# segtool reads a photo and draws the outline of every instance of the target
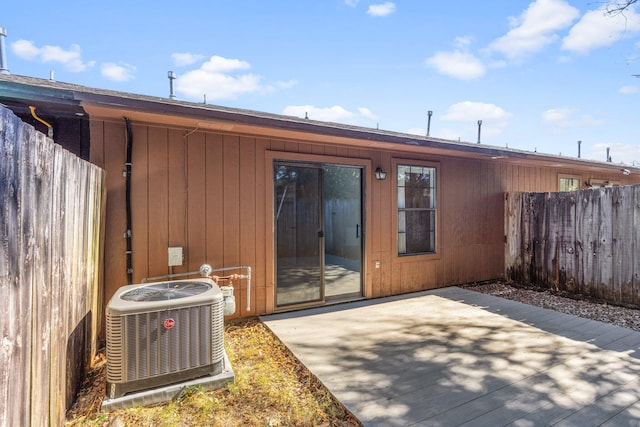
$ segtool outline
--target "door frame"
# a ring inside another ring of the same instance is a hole
[[[306,303],[278,308],[276,304],[276,259],[275,210],[273,176],[274,161],[286,161],[333,164],[339,166],[362,167],[362,233],[364,240],[362,250],[362,269],[361,273],[362,289],[362,298],[368,298],[371,294],[371,282],[368,278],[367,269],[371,243],[369,237],[369,214],[371,210],[371,198],[368,194],[368,190],[372,187],[372,176],[373,172],[371,160],[354,158],[267,150],[265,154],[265,171],[264,181],[265,185],[266,227],[265,239],[266,249],[266,290],[265,294],[267,312],[285,311],[328,304],[325,300],[321,305],[317,302]]]

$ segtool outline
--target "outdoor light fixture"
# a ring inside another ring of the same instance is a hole
[[[375,170],[375,175],[377,180],[385,180],[386,178],[387,173],[384,171],[379,167],[378,166]]]
[[[621,170],[622,174],[625,175],[630,175],[631,172],[629,172],[631,171],[625,168],[624,168],[622,169]]]

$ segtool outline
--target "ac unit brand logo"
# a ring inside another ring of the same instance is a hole
[[[173,328],[175,324],[175,320],[172,318],[167,318],[163,323],[163,327],[164,325],[165,329],[171,329]]]

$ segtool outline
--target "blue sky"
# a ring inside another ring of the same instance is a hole
[[[577,157],[577,140],[582,140],[582,158],[606,160],[606,147],[610,147],[613,162],[640,166],[640,141],[638,111],[640,95],[640,51],[640,14],[634,8],[617,17],[605,14],[606,1],[542,0],[441,1],[329,0],[269,1],[259,0],[158,2],[114,0],[101,7],[78,1],[52,2],[8,2],[0,15],[0,25],[6,29],[7,65],[12,74],[48,78],[53,70],[55,80],[100,88],[164,97],[169,96],[168,70],[175,71],[177,99],[241,108],[300,117],[424,135],[427,127],[427,110],[433,111],[430,136],[476,143],[479,119],[482,123],[482,144]]]

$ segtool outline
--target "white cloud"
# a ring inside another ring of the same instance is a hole
[[[121,62],[117,64],[115,63],[105,63],[101,65],[101,72],[102,76],[110,80],[119,82],[123,82],[128,81],[134,78],[136,67],[125,63]]]
[[[512,114],[493,104],[469,101],[465,101],[451,105],[441,119],[445,121],[463,123],[462,127],[459,131],[448,129],[437,130],[438,136],[443,138],[454,139],[460,138],[471,140],[476,138],[478,126],[478,120],[482,120],[482,136],[488,137],[499,135],[505,129]]]
[[[610,15],[606,13],[606,5],[598,9],[587,12],[576,25],[572,27],[569,33],[563,40],[562,49],[583,54],[597,48],[611,45],[625,36],[631,33],[640,31],[640,15],[633,9],[628,9],[624,14]]]
[[[619,89],[619,93],[624,95],[628,95],[638,93],[640,90],[640,88],[637,86],[624,86]]]
[[[36,58],[40,54],[40,49],[35,46],[32,41],[23,40],[19,40],[11,44],[14,53],[19,57],[23,59],[31,60]]]
[[[359,0],[345,0],[345,4],[351,7],[354,7],[358,5]]]
[[[511,29],[507,34],[490,43],[489,50],[499,52],[511,59],[518,59],[526,55],[540,51],[547,45],[558,39],[556,32],[569,26],[579,15],[579,11],[563,0],[537,0],[529,4],[528,8],[517,18],[510,18]]]
[[[370,109],[362,107],[361,107],[357,109],[360,116],[371,120],[378,120],[378,116],[373,113]]]
[[[558,129],[563,129],[579,127],[598,126],[605,124],[603,120],[596,119],[587,114],[582,114],[578,109],[572,108],[559,108],[555,109],[550,109],[542,113],[542,121],[544,125]]]
[[[243,70],[251,68],[250,63],[236,59],[230,59],[219,56],[213,56],[201,66],[201,69],[208,72],[217,73],[223,73],[230,72],[238,70]]]
[[[288,81],[280,81],[275,83],[275,87],[276,86],[279,88],[287,89],[295,86],[299,83],[298,82],[297,80],[290,80]]]
[[[448,109],[446,113],[442,116],[442,120],[451,121],[477,121],[478,119],[485,120],[504,121],[511,117],[511,114],[499,107],[493,104],[469,101],[464,101],[451,105]]]
[[[313,120],[338,123],[357,125],[371,125],[379,118],[367,108],[362,107],[357,109],[357,112],[350,111],[341,106],[336,105],[331,107],[327,107],[323,108],[310,105],[302,105],[298,106],[288,106],[283,110],[283,114]]]
[[[547,110],[543,112],[542,119],[543,123],[551,126],[560,127],[567,127],[571,125],[572,120],[571,120],[576,111],[575,109],[565,108],[559,108],[557,109],[553,109]]]
[[[373,5],[370,5],[366,13],[371,16],[386,16],[392,14],[396,9],[396,5],[391,2],[385,2],[385,3]]]
[[[610,156],[613,163],[621,163],[633,166],[640,166],[640,145],[636,144],[614,143],[599,143],[592,145],[585,157],[594,160],[606,161],[606,152],[607,148],[610,148]]]
[[[261,84],[262,76],[250,73],[235,74],[235,72],[249,69],[251,65],[247,62],[236,59],[229,59],[218,56],[213,56],[198,69],[186,72],[176,79],[176,91],[185,96],[192,99],[203,99],[204,95],[210,100],[217,100],[234,99],[243,94],[254,93],[273,90],[273,88]]]
[[[474,37],[470,36],[460,36],[455,38],[454,42],[454,46],[459,49],[463,49],[468,47],[472,42]]]
[[[184,53],[173,53],[171,56],[175,66],[185,66],[193,64],[203,59],[204,55],[188,53],[186,52]]]
[[[76,72],[80,72],[95,65],[95,61],[84,62],[81,57],[82,53],[79,45],[74,44],[68,51],[58,46],[46,45],[38,48],[33,42],[26,40],[19,40],[11,44],[14,53],[19,57],[28,60],[39,60],[44,63],[51,62],[57,62],[62,64],[67,71]]]
[[[485,67],[480,60],[470,53],[455,51],[453,52],[438,52],[426,60],[426,64],[436,69],[439,73],[463,80],[468,80],[483,77],[486,71]]]

